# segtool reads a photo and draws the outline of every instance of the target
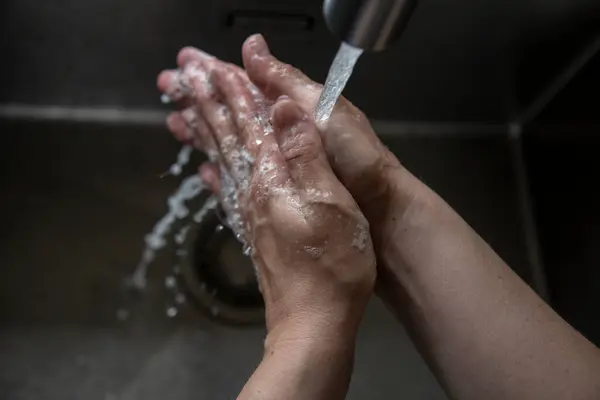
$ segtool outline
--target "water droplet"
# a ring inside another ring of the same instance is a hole
[[[250,256],[252,253],[252,247],[249,245],[245,245],[243,250],[243,254],[246,256]]]
[[[173,289],[177,287],[177,285],[176,278],[172,276],[167,276],[165,279],[164,283],[166,288],[169,289]]]
[[[167,276],[165,279],[165,287],[168,289],[176,289],[177,287],[177,278],[176,280],[174,276]]]
[[[256,139],[256,145],[261,145],[263,141],[259,139]]]
[[[160,98],[161,102],[164,104],[169,104],[171,102],[171,98],[166,94],[162,94]]]
[[[175,164],[170,167],[169,171],[172,175],[176,176],[180,175],[182,171],[182,167],[180,165],[176,164]]]
[[[177,293],[175,296],[175,302],[180,305],[184,304],[186,302],[186,298],[184,294],[182,293]]]
[[[223,231],[224,227],[222,224],[220,224],[215,227],[215,232],[218,232],[216,233]]]
[[[178,313],[178,309],[175,307],[174,306],[167,308],[166,313],[166,315],[170,318],[174,318]]]
[[[124,308],[121,308],[116,311],[116,318],[120,321],[125,321],[129,318],[130,314],[129,310],[128,310]]]

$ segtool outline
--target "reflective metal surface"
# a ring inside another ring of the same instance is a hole
[[[0,103],[85,107],[121,107],[129,109],[161,109],[154,85],[156,75],[162,68],[175,66],[175,53],[184,45],[197,46],[221,58],[239,63],[241,42],[249,35],[258,32],[264,34],[276,56],[300,68],[312,78],[323,82],[339,44],[327,27],[323,15],[323,0],[282,1],[276,0],[180,0],[176,3],[160,0],[61,0],[60,4],[30,0],[4,0],[0,6],[0,34],[8,39],[0,43],[3,60],[0,64]],[[400,121],[470,121],[505,123],[522,113],[599,31],[600,23],[599,2],[592,0],[429,0],[420,2],[400,40],[385,51],[362,56],[345,94],[372,118]]]
[[[323,8],[324,16],[327,25],[337,38],[355,47],[365,50],[382,50],[392,43],[404,30],[417,4],[417,0],[325,0]]]

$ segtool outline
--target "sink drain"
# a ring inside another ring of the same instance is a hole
[[[217,210],[208,214],[201,223],[191,228],[182,244],[182,251],[178,251],[182,277],[185,285],[191,295],[193,302],[212,318],[223,322],[235,324],[255,324],[264,323],[264,305],[251,259],[243,254],[242,245],[238,242],[230,229],[221,224]]]

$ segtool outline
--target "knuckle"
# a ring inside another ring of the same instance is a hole
[[[284,141],[281,144],[281,152],[285,160],[289,162],[292,161],[303,163],[309,163],[318,157],[320,150],[319,141],[315,138],[305,134],[300,134]]]
[[[268,71],[269,78],[275,78],[288,76],[292,74],[296,70],[292,65],[284,63],[277,61],[271,61]]]

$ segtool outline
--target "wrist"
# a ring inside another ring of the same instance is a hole
[[[265,350],[302,348],[329,350],[353,349],[360,319],[356,317],[357,311],[352,312],[339,310],[324,312],[316,312],[311,309],[304,312],[297,312],[275,322],[268,321],[268,333],[265,342]]]
[[[271,356],[276,353],[280,354],[285,354],[291,358],[295,353],[299,356],[312,358],[317,357],[321,357],[330,358],[333,354],[338,356],[345,354],[349,356],[353,356],[356,338],[356,331],[326,330],[322,330],[313,328],[309,329],[305,328],[301,329],[297,327],[291,328],[289,326],[284,329],[275,329],[269,332],[265,340],[264,348],[265,356]]]
[[[381,179],[385,180],[387,189],[384,196],[380,197],[374,206],[367,208],[365,214],[371,226],[371,233],[376,254],[377,254],[378,286],[382,283],[382,275],[386,275],[385,270],[392,268],[398,263],[392,260],[403,260],[401,248],[419,236],[416,232],[420,232],[423,224],[430,224],[431,215],[437,207],[437,195],[418,179],[409,171],[403,167],[388,169]]]

